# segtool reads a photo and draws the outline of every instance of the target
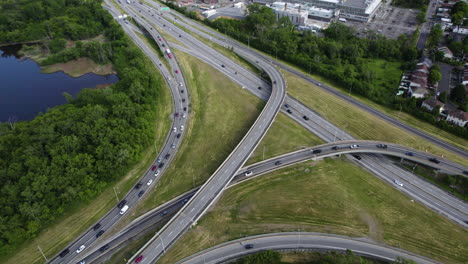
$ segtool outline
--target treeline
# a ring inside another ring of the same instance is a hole
[[[56,20],[50,14],[62,15],[72,13],[101,14],[95,29],[89,28],[89,32],[106,35],[107,44],[98,48],[96,43],[88,43],[72,50],[79,50],[81,57],[85,53],[95,59],[101,56],[96,50],[105,47],[105,59],[96,59],[101,62],[111,61],[118,73],[120,81],[106,89],[85,89],[74,98],[66,94],[68,103],[51,109],[28,122],[0,122],[0,258],[10,254],[24,242],[29,240],[77,204],[93,200],[104,188],[124,175],[141,157],[143,150],[149,146],[154,134],[154,120],[157,113],[155,103],[158,93],[162,88],[160,79],[155,76],[141,51],[133,45],[109,14],[103,12],[99,0],[84,1],[30,0],[28,1],[10,1],[10,7],[19,9],[21,15],[32,2],[34,6],[46,6],[56,3],[46,14],[35,18],[27,16],[15,16],[18,24],[27,25],[32,18],[40,26],[46,20]],[[65,19],[61,29],[51,28],[49,33],[53,35],[71,36],[68,30],[75,28],[72,19]],[[18,41],[23,37],[20,33],[11,34],[3,30],[0,35],[10,37],[1,41]],[[0,12],[3,18],[10,17],[4,3]],[[52,55],[48,60],[67,60],[65,56]],[[2,28],[12,26],[3,19],[0,24]],[[66,49],[55,54],[67,53]],[[59,13],[52,12],[59,9]]]
[[[277,21],[273,12],[270,8],[256,4],[247,6],[247,16],[245,20],[236,20],[219,18],[212,22],[207,19],[203,20],[204,23],[250,46],[302,68],[306,72],[322,76],[345,88],[347,92],[357,93],[382,105],[398,110],[402,109],[412,115],[461,137],[468,138],[468,130],[448,124],[444,121],[438,121],[436,116],[419,109],[422,101],[409,98],[395,97],[398,87],[399,79],[391,78],[384,73],[380,75],[377,70],[370,65],[373,60],[383,59],[389,62],[397,62],[401,64],[401,71],[413,70],[421,53],[416,48],[417,34],[410,36],[402,35],[396,40],[388,39],[380,34],[370,32],[364,37],[358,37],[354,29],[339,23],[332,23],[329,28],[323,31],[323,36],[319,36],[309,31],[299,33],[288,18],[284,17]],[[194,19],[200,20],[194,11],[189,12],[184,8],[168,2],[168,6]]]
[[[392,3],[392,5],[399,6],[399,7],[412,8],[424,9],[428,7],[427,6],[429,2],[429,0],[393,0]]]

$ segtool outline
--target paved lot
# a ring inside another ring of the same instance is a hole
[[[415,19],[418,12],[417,10],[394,7],[392,6],[382,5],[371,20],[370,22],[366,23],[350,21],[347,23],[357,29],[359,34],[364,34],[368,31],[372,30],[376,32],[380,33],[391,39],[397,39],[399,35],[404,34],[411,35],[416,30],[417,24]]]

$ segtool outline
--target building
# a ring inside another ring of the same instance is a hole
[[[308,16],[308,12],[303,10],[302,11],[302,6],[298,4],[290,4],[283,2],[276,2],[271,5],[271,7],[275,14],[277,20],[278,20],[283,17],[288,17],[294,25],[299,26],[305,26]]]
[[[453,32],[456,33],[464,35],[468,35],[468,28],[459,27],[455,27],[454,29],[453,27]]]
[[[331,19],[334,15],[334,10],[317,7],[311,6],[313,7],[308,8],[308,17],[311,18],[326,19],[327,21]]]
[[[421,108],[424,108],[431,112],[437,107],[440,107],[439,112],[440,114],[444,109],[445,104],[441,102],[435,98],[429,98],[431,99],[424,100],[422,103]]]
[[[421,98],[425,97],[428,93],[427,88],[427,81],[429,73],[429,70],[432,66],[432,61],[428,58],[424,58],[422,61],[417,64],[415,69],[411,75],[409,79],[410,84],[409,91],[412,97]]]
[[[468,118],[468,113],[457,109],[456,110],[452,110],[448,111],[446,121],[452,123],[461,127],[465,127],[467,126]]]
[[[342,0],[339,6],[340,10],[340,16],[347,19],[360,21],[364,22],[368,22],[374,15],[380,6],[383,0]]]
[[[242,2],[237,2],[239,3],[235,3],[233,6],[233,7],[238,8],[240,8],[244,6],[244,3]]]
[[[453,54],[451,50],[449,49],[447,49],[449,48],[445,46],[443,47],[438,48],[438,52],[439,51],[443,52],[445,58],[449,58],[449,59],[453,58]]]
[[[203,15],[208,18],[209,17],[217,13],[218,12],[214,9],[210,9],[212,10],[207,10],[202,12]]]

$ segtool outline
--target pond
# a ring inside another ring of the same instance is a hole
[[[19,49],[18,46],[0,48],[0,122],[5,122],[11,119],[16,121],[31,120],[40,112],[45,112],[48,108],[67,103],[63,93],[66,92],[74,96],[84,88],[93,88],[97,86],[115,83],[119,80],[116,74],[105,75],[105,76],[89,73],[76,78],[69,76],[63,72],[47,73],[41,73],[41,69],[39,65],[32,60],[26,59],[21,59],[16,55]]]

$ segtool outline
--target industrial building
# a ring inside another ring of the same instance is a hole
[[[307,20],[308,16],[308,11],[302,10],[302,9],[301,5],[282,2],[274,2],[271,6],[276,16],[277,21],[278,20],[283,17],[288,17],[294,25],[299,26],[304,26]]]

